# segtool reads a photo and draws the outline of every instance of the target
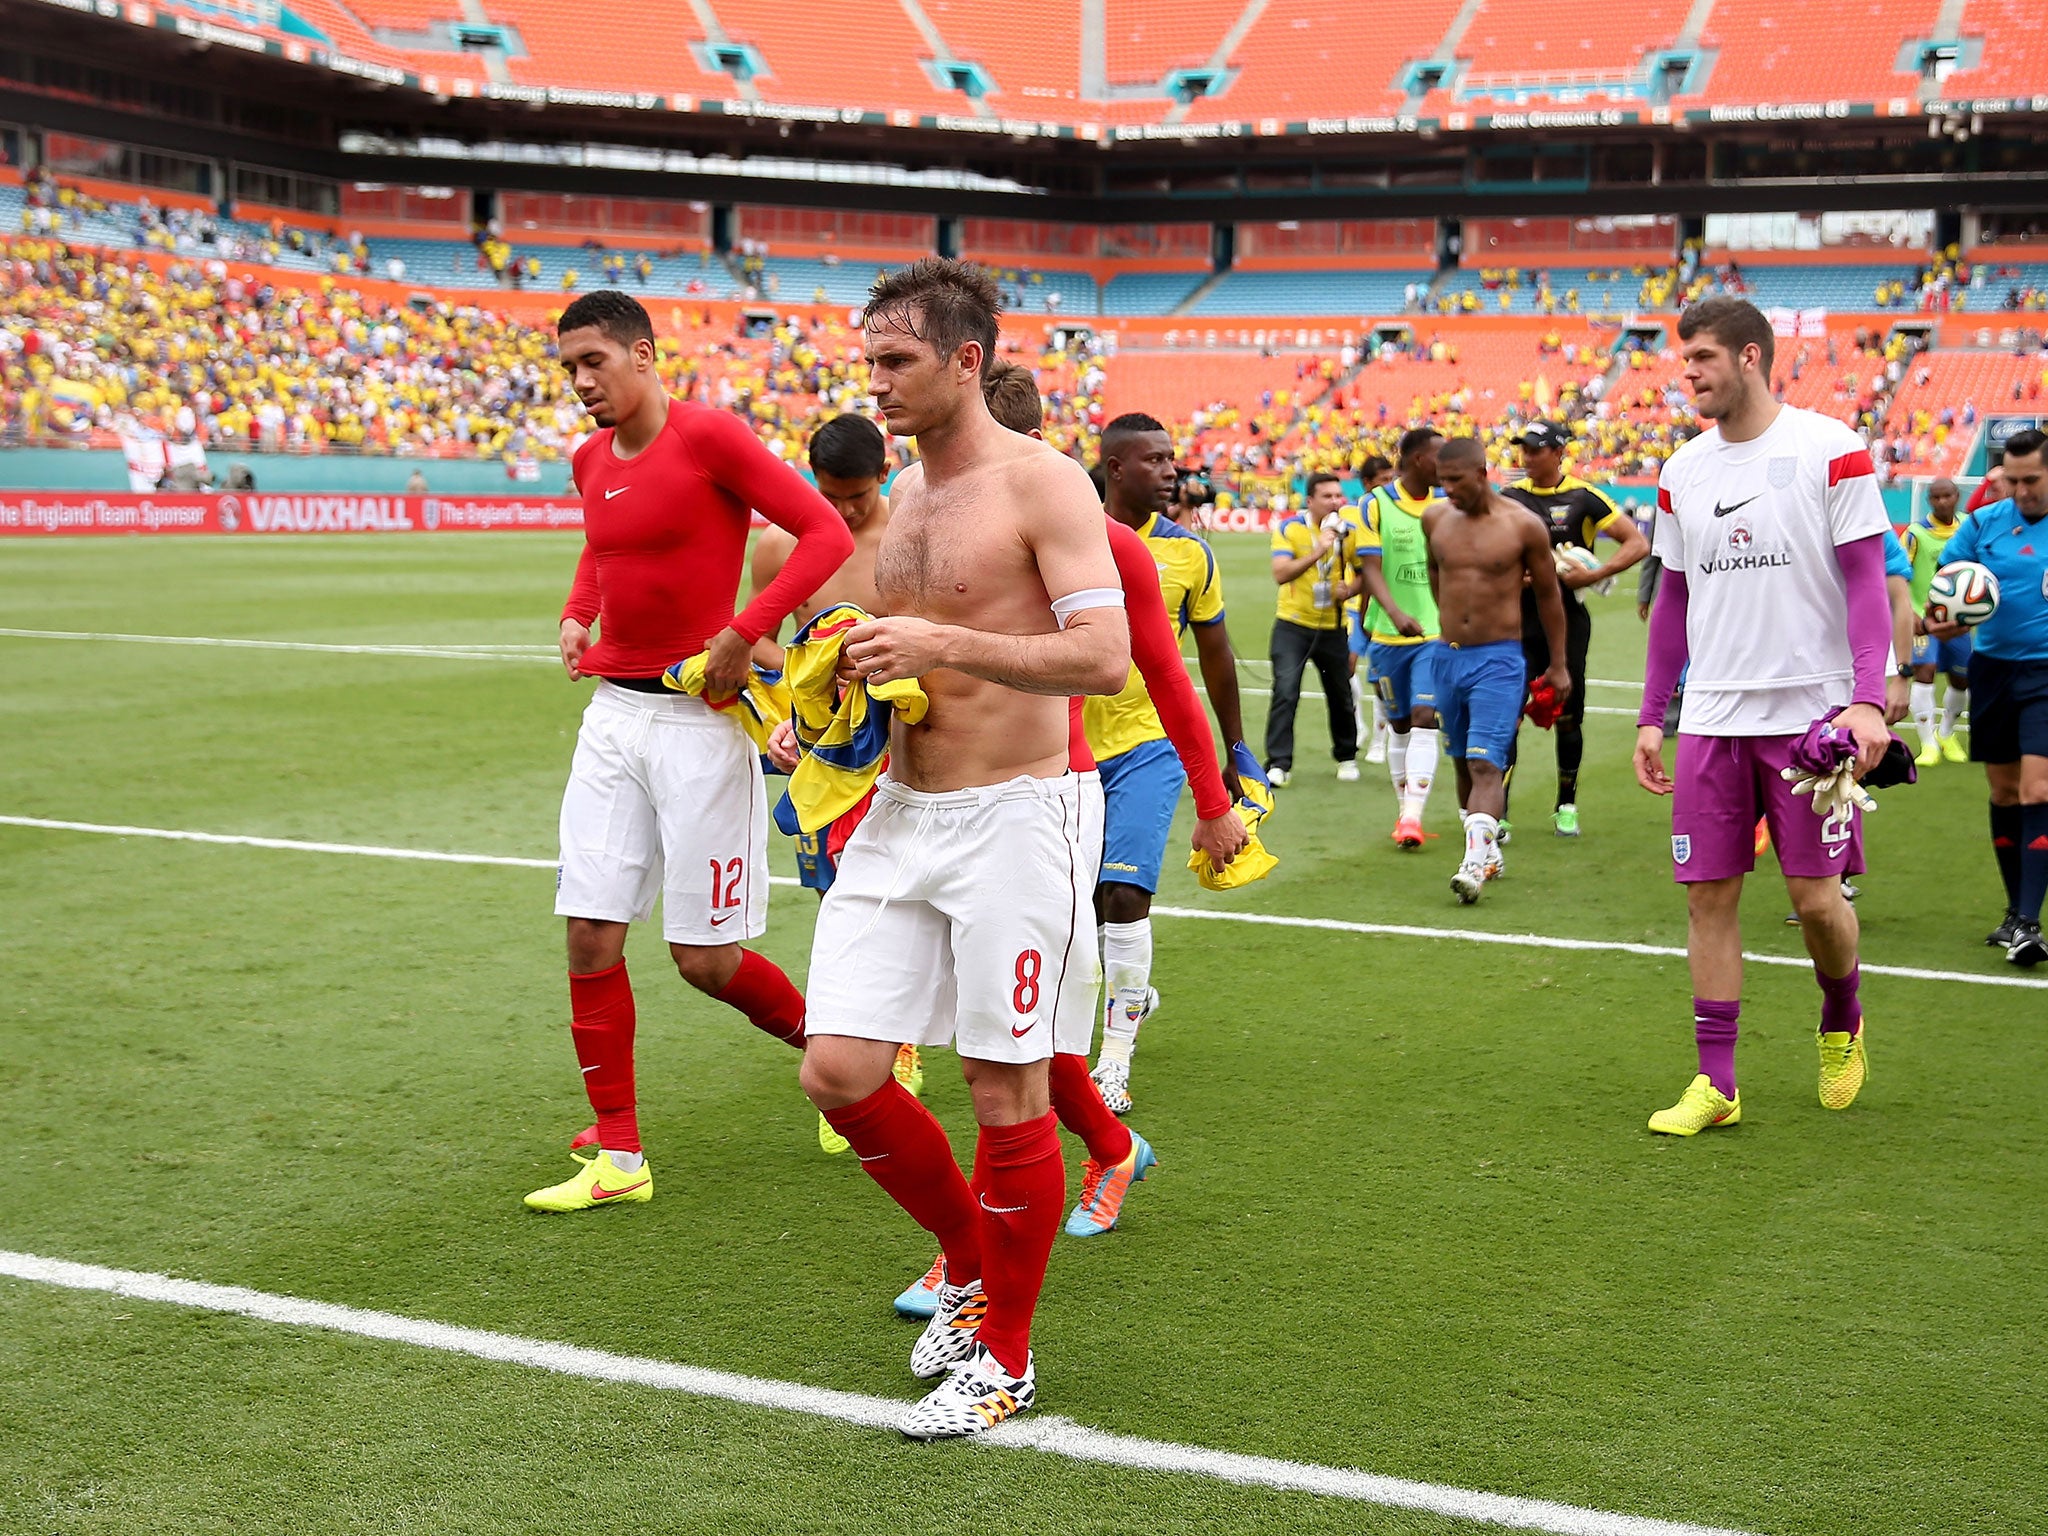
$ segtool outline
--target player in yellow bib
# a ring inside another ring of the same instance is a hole
[[[1972,640],[1967,630],[1952,639],[1936,639],[1923,633],[1914,636],[1912,652],[1913,678],[1909,695],[1910,711],[1922,744],[1915,763],[1924,768],[1943,760],[1960,763],[1969,759],[1957,736],[1961,715],[1967,704]],[[1929,519],[1925,525],[1909,524],[1901,538],[1912,565],[1910,589],[1914,614],[1924,613],[1932,577],[1945,561],[1947,545],[1960,526],[1957,516],[1959,490],[1952,479],[1939,477],[1928,486]],[[1947,673],[1948,685],[1940,728],[1935,723],[1935,683],[1938,671]]]
[[[1422,527],[1423,512],[1437,503],[1437,454],[1443,436],[1432,427],[1417,427],[1403,434],[1399,442],[1396,478],[1373,493],[1363,505],[1355,550],[1362,593],[1370,599],[1363,619],[1372,682],[1386,706],[1390,731],[1387,762],[1399,803],[1393,838],[1402,849],[1423,845],[1422,819],[1440,755],[1435,674],[1441,634],[1428,574],[1428,543]]]

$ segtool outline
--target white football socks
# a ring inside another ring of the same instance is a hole
[[[1960,723],[1961,716],[1968,706],[1969,688],[1958,688],[1951,684],[1947,691],[1940,733],[1944,737],[1954,735]]]
[[[1421,821],[1440,756],[1440,734],[1437,730],[1416,728],[1409,733],[1406,757],[1406,772],[1401,795],[1401,814],[1403,819]]]
[[[1406,734],[1389,731],[1386,761],[1394,791],[1398,800],[1405,795],[1407,764],[1412,733]]]
[[[1357,733],[1362,740],[1366,734],[1364,707],[1364,682],[1362,677],[1355,672],[1351,675],[1350,683]]]
[[[1128,1064],[1146,1009],[1153,952],[1152,928],[1149,918],[1130,923],[1104,925],[1104,959],[1107,997],[1103,1039],[1099,1059]]]
[[[605,1149],[604,1154],[621,1173],[629,1173],[637,1171],[643,1166],[645,1160],[643,1152],[628,1152]]]
[[[1485,813],[1466,813],[1464,820],[1466,843],[1465,863],[1478,867],[1485,867],[1499,859],[1498,840],[1498,821]]]
[[[1910,712],[1923,747],[1934,741],[1935,723],[1935,692],[1933,683],[1914,681],[1909,688]]]

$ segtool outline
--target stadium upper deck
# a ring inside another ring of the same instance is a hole
[[[1044,0],[1021,25],[1016,13],[960,0],[845,0],[823,28],[780,0],[702,0],[662,7],[593,0],[568,8],[540,0],[141,0],[120,8],[127,19],[214,45],[265,52],[433,95],[1101,139],[1508,128],[1908,117],[1955,103],[1964,111],[2043,111],[2048,65],[2032,14],[2014,0],[1861,0],[1849,13],[1817,0],[1656,0],[1615,10],[1560,0],[1120,0]]]

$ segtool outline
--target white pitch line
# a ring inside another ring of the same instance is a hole
[[[434,645],[325,643],[224,637],[152,635],[109,632],[80,632],[0,627],[0,638],[129,643],[210,648],[228,648],[482,661],[516,661],[560,665],[555,650],[542,645]],[[1623,708],[1589,705],[1584,713],[1633,717],[1636,711]],[[1639,689],[1641,685],[1589,678],[1593,686]],[[1271,697],[1271,689],[1246,686],[1239,689],[1243,696]],[[1318,689],[1304,689],[1300,697],[1321,699],[1326,696]],[[1206,689],[1197,682],[1195,692],[1206,695]]]
[[[894,1430],[910,1405],[902,1401],[820,1388],[270,1293],[0,1250],[0,1273],[25,1281],[375,1339],[569,1376],[646,1387],[883,1430]],[[1078,1462],[1140,1469],[1428,1513],[1501,1527],[1552,1532],[1562,1536],[1745,1536],[1740,1532],[1374,1474],[1361,1470],[1232,1453],[1099,1431],[1056,1416],[1031,1416],[1012,1421],[977,1440],[987,1447],[1037,1450]]]
[[[1448,940],[1534,949],[1620,953],[1653,958],[1687,958],[1685,949],[1623,941],[1590,940],[1529,933],[1520,934],[1249,912],[1162,906],[1152,907],[1154,916],[1299,928],[1362,935]],[[555,870],[556,860],[348,844],[73,821],[0,814],[0,826],[304,852],[430,862]],[[1952,982],[2048,991],[2048,978],[1995,975],[1865,963],[1860,966],[1864,974],[1927,981]],[[1744,951],[1743,959],[1754,964],[1802,969],[1811,966],[1808,959]],[[770,876],[773,885],[797,887],[801,882],[789,876]]]
[[[0,638],[111,642],[192,647],[248,649],[333,654],[379,655],[495,662],[512,660],[560,666],[558,655],[539,649],[527,654],[446,646],[323,643],[244,638],[152,635],[108,632],[77,632],[0,627]]]

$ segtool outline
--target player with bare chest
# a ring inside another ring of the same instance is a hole
[[[1064,1208],[1065,1177],[1046,1064],[1069,1011],[1092,1021],[1096,1000],[1091,901],[1096,851],[1086,846],[1077,777],[1069,770],[1069,697],[1120,691],[1131,667],[1124,602],[1098,499],[1081,467],[1039,442],[1004,429],[987,412],[980,381],[997,339],[996,289],[979,269],[931,258],[878,281],[863,320],[872,391],[891,432],[917,437],[921,461],[897,479],[874,574],[885,616],[850,630],[842,648],[849,687],[918,678],[930,702],[919,724],[893,723],[889,763],[869,814],[848,842],[818,916],[810,972],[804,1088],[873,1179],[942,1245],[947,1277],[936,1312],[910,1355],[913,1375],[944,1379],[905,1419],[904,1433],[925,1439],[978,1433],[1033,1405],[1036,1386],[1029,1325]],[[962,1173],[939,1122],[890,1075],[899,1046],[951,1043],[959,1053],[980,1127],[973,1186]]]
[[[1497,828],[1505,807],[1504,774],[1524,701],[1526,678],[1521,646],[1524,579],[1533,591],[1553,662],[1544,675],[1562,699],[1572,687],[1565,659],[1565,619],[1547,527],[1524,506],[1495,492],[1487,480],[1485,454],[1476,438],[1446,441],[1438,455],[1438,476],[1447,500],[1423,514],[1430,587],[1438,608],[1445,650],[1438,667],[1437,688],[1447,750],[1455,763],[1466,834],[1465,855],[1450,884],[1461,902],[1471,904],[1501,867]]]

